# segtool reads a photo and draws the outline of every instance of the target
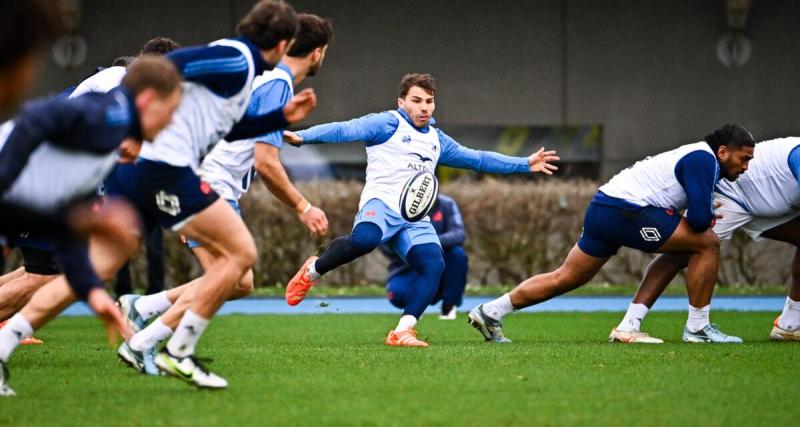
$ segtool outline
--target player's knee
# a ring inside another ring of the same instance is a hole
[[[243,275],[241,279],[237,284],[235,290],[234,299],[244,298],[252,293],[254,289],[254,275],[252,269],[250,269]]]
[[[709,229],[704,232],[702,241],[703,241],[702,249],[704,252],[719,253],[720,249],[720,239],[713,231]]]
[[[375,249],[381,243],[382,235],[380,228],[374,224],[368,223],[363,223],[356,226],[356,227],[350,237],[350,243],[355,250],[362,253],[367,253]]]
[[[444,271],[445,265],[441,250],[438,245],[430,244],[419,245],[412,247],[407,256],[408,262],[419,274],[424,276],[439,279]]]

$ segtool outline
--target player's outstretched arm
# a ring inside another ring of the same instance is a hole
[[[543,148],[529,157],[517,157],[504,155],[496,152],[476,150],[462,146],[443,132],[437,129],[440,138],[441,148],[440,164],[460,168],[476,170],[480,172],[503,174],[542,172],[551,175],[558,168],[549,162],[560,160],[555,151],[547,151]]]
[[[372,114],[347,121],[330,123],[314,126],[310,128],[296,132],[284,132],[284,140],[288,143],[297,146],[305,144],[341,143],[362,141],[369,145],[375,145],[387,141],[396,130],[399,123],[398,119],[392,114],[388,112]]]
[[[304,119],[316,106],[316,96],[312,88],[307,88],[297,94],[284,106],[260,115],[246,115],[238,122],[234,126],[231,130],[224,138],[227,141],[233,141],[253,138],[278,130],[286,128],[289,124],[297,122]]]

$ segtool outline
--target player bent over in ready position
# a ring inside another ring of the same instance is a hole
[[[721,240],[729,240],[734,231],[741,228],[754,240],[768,239],[785,242],[795,246],[795,253],[792,265],[792,285],[781,315],[775,319],[770,338],[779,341],[800,341],[800,212],[797,208],[800,204],[800,137],[789,137],[756,143],[753,160],[749,164],[747,173],[733,181],[721,180],[717,186],[716,193],[717,212],[720,216],[713,229]],[[661,254],[649,264],[641,284],[624,318],[616,330],[639,332],[642,320],[660,295],[679,271],[688,265],[689,258],[687,254]],[[684,333],[684,340],[693,341],[697,336],[689,330],[688,325]]]
[[[286,132],[287,141],[296,145],[307,143],[332,143],[365,141],[367,154],[367,175],[352,233],[335,239],[319,258],[310,256],[287,286],[286,297],[289,305],[296,305],[302,301],[310,288],[317,283],[321,275],[370,252],[381,244],[388,243],[417,273],[417,279],[409,293],[407,303],[397,327],[388,334],[385,343],[392,346],[427,347],[427,343],[416,338],[414,326],[435,295],[444,267],[442,251],[436,232],[427,218],[416,222],[409,222],[401,216],[399,202],[404,184],[421,170],[432,172],[437,164],[501,174],[543,172],[550,175],[557,168],[549,162],[558,160],[554,152],[542,149],[529,157],[512,157],[490,152],[473,150],[462,146],[441,131],[430,126],[435,106],[435,81],[429,74],[408,74],[401,80],[398,109],[370,115],[348,121],[319,125],[296,133]]]
[[[688,329],[698,336],[706,336],[715,341],[742,342],[737,338],[727,336],[708,322],[708,311],[703,309],[709,304],[717,276],[719,255],[719,239],[710,228],[714,222],[713,199],[714,189],[721,176],[732,181],[745,171],[753,155],[754,139],[748,131],[738,125],[725,125],[696,143],[685,145],[638,162],[616,175],[596,193],[586,211],[582,235],[558,270],[529,278],[510,292],[488,303],[477,306],[469,314],[469,322],[488,340],[496,342],[511,342],[503,335],[501,319],[514,311],[537,304],[577,288],[591,280],[608,260],[622,245],[647,252],[690,253],[689,266],[686,277],[690,306]],[[663,341],[632,330],[610,339],[658,344]],[[686,218],[677,212],[687,208]]]

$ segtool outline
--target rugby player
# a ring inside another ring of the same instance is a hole
[[[311,205],[291,183],[281,163],[279,155],[283,144],[282,129],[253,138],[218,144],[202,162],[201,171],[204,180],[239,214],[239,198],[247,192],[255,171],[263,178],[272,193],[296,212],[300,221],[314,234],[327,234],[327,218],[322,210]],[[291,47],[282,61],[272,71],[266,71],[255,79],[248,112],[252,114],[262,114],[284,106],[294,95],[293,87],[318,72],[324,60],[328,45],[333,35],[332,25],[328,19],[309,14],[298,14],[298,29]],[[156,319],[119,349],[119,355],[133,367],[147,374],[158,374],[149,360],[158,343],[172,335],[183,313],[192,301],[193,293],[186,292],[193,282],[169,290],[148,296],[126,295],[120,298],[120,306],[134,329],[141,328],[150,318],[168,311],[165,315]],[[248,270],[227,299],[237,299],[249,295],[253,289],[253,272]],[[188,244],[205,270],[212,265],[215,256],[197,241],[189,240]]]
[[[734,180],[746,171],[753,154],[754,140],[748,131],[737,125],[730,124],[719,128],[699,142],[687,145],[647,158],[620,172],[598,190],[587,209],[580,239],[557,270],[527,279],[510,292],[490,302],[479,305],[469,312],[469,322],[490,342],[511,342],[503,334],[502,319],[514,311],[540,303],[581,286],[591,280],[608,260],[623,246],[647,252],[690,253],[687,273],[690,319],[698,319],[692,322],[692,333],[718,336],[719,341],[742,342],[738,338],[727,336],[712,324],[703,325],[700,319],[711,298],[711,291],[716,280],[719,260],[719,239],[711,229],[715,220],[713,201],[714,188],[720,178]],[[662,340],[642,334],[638,337],[639,342],[658,343]],[[687,208],[686,218],[678,213]]]
[[[792,265],[792,284],[781,314],[775,320],[769,338],[780,341],[800,341],[800,217],[800,138],[791,137],[764,141],[755,145],[753,160],[749,164],[747,172],[734,181],[720,180],[716,188],[715,199],[718,206],[716,212],[720,215],[712,229],[721,240],[729,240],[735,230],[740,229],[757,242],[764,238],[788,243],[796,247]],[[643,319],[656,300],[679,271],[687,266],[690,258],[688,254],[671,253],[659,255],[648,265],[643,279],[621,323],[613,330],[609,339],[624,342],[638,342],[624,339],[637,336]],[[684,329],[683,340],[690,342],[716,341],[719,337],[713,334],[705,336],[701,332],[709,321],[708,316],[709,306],[704,306],[696,323],[692,317],[692,311]]]
[[[142,140],[151,140],[169,123],[181,97],[179,74],[168,60],[147,57],[132,65],[120,88],[107,94],[93,93],[72,99],[56,97],[33,103],[12,121],[2,127],[0,155],[0,233],[7,235],[27,230],[53,236],[56,257],[65,274],[41,288],[21,311],[12,317],[0,333],[0,395],[14,395],[7,385],[6,363],[21,340],[29,336],[77,299],[85,299],[102,319],[125,336],[131,335],[128,328],[101,281],[113,276],[115,265],[92,264],[88,252],[131,253],[136,248],[138,222],[134,213],[125,202],[108,199],[99,207],[94,199],[96,188],[115,164],[120,154],[134,157]],[[87,249],[86,237],[91,237],[91,245]]]
[[[435,230],[427,218],[416,222],[409,222],[402,218],[399,205],[402,189],[407,180],[420,171],[432,172],[438,164],[473,169],[482,172],[507,174],[541,172],[549,175],[558,168],[548,162],[558,160],[554,152],[542,149],[528,157],[512,157],[486,151],[477,151],[464,147],[432,125],[432,115],[435,109],[435,81],[430,74],[407,74],[401,81],[397,109],[369,115],[348,121],[320,125],[298,132],[285,132],[286,140],[294,145],[365,141],[367,154],[367,175],[352,233],[335,239],[319,257],[310,256],[287,285],[286,300],[289,305],[296,305],[302,301],[311,287],[315,285],[323,274],[370,252],[383,243],[389,243],[417,274],[417,280],[408,295],[408,301],[397,327],[389,332],[384,344],[391,346],[428,347],[428,343],[417,338],[414,326],[434,297],[444,268],[444,263],[441,246]]]

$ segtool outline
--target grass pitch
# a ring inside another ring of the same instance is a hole
[[[432,345],[427,349],[387,348],[381,344],[398,315],[368,315],[224,316],[215,320],[201,343],[199,354],[216,359],[210,366],[230,381],[229,390],[214,392],[197,390],[173,378],[141,376],[117,361],[114,351],[108,348],[97,321],[90,318],[60,318],[36,335],[47,344],[19,348],[11,362],[11,384],[19,396],[0,399],[0,425],[202,426],[291,425],[700,425],[795,425],[800,416],[798,372],[800,344],[768,342],[768,336],[775,313],[714,312],[713,318],[725,331],[743,336],[745,345],[692,345],[679,342],[685,314],[656,312],[647,317],[645,330],[668,341],[661,346],[635,346],[605,343],[608,332],[621,319],[621,313],[548,313],[512,315],[506,322],[507,335],[515,341],[512,345],[485,344],[466,323],[464,313],[454,322],[425,317],[417,329]]]

